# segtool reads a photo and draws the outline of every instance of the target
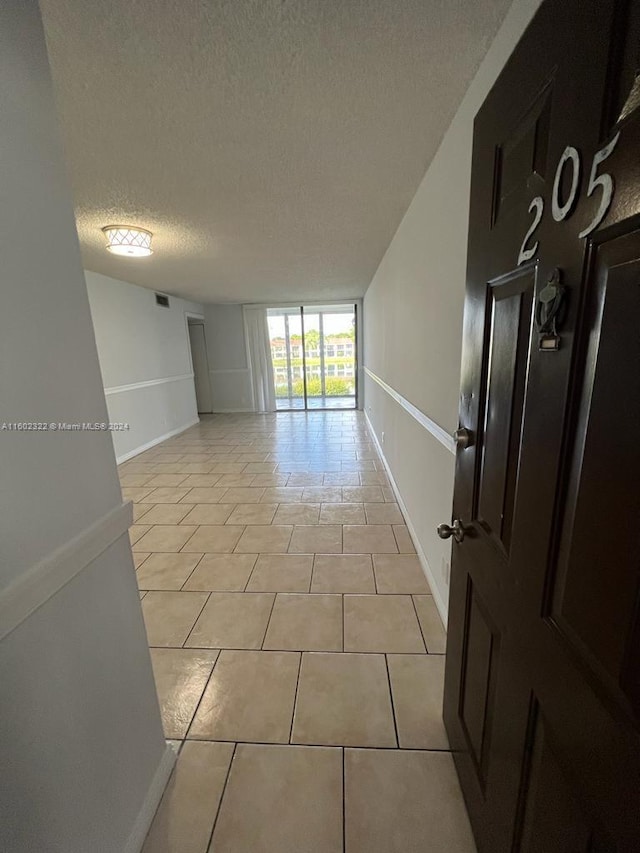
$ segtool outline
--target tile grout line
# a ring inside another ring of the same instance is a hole
[[[202,525],[196,525],[196,529],[194,531],[182,545],[177,553],[183,553],[183,552],[183,550],[186,546],[196,534],[198,531],[200,526],[204,526]],[[189,552],[184,552],[184,553],[188,553]]]
[[[252,578],[256,567],[258,562],[261,555],[257,553],[253,564],[243,590],[241,592],[247,592],[249,584]]]
[[[209,601],[213,593],[209,592],[206,598],[204,603],[192,625],[186,637],[181,646],[181,648],[186,648],[185,644],[186,644],[190,637],[205,608]]]
[[[264,650],[264,645],[268,631],[275,606],[277,598],[278,593],[273,593],[273,599],[265,629],[260,648],[260,650]]]
[[[303,652],[299,652],[300,657],[296,682],[296,687],[294,697],[294,701],[293,705],[291,722],[289,736],[289,740],[288,742],[291,746],[292,742],[294,724],[297,705],[300,678],[302,662],[302,658]]]
[[[188,725],[184,740],[200,740],[196,738],[190,738],[190,733],[194,722],[205,695],[207,689],[210,683],[223,651],[222,649],[217,649],[218,653],[216,657],[199,699],[196,705]],[[216,651],[215,649],[211,651]]]
[[[232,551],[227,553],[235,554],[238,553],[243,553],[236,550],[239,544],[245,533],[246,529],[248,525],[239,525],[237,526],[242,526],[242,531],[235,544]]]
[[[142,566],[154,552],[149,552],[142,562],[138,565],[136,567],[135,562],[135,553],[132,549],[132,556],[134,564],[134,570],[136,574],[136,580],[137,578],[137,573],[138,571]],[[141,553],[146,553],[144,552],[138,552]]]
[[[311,592],[313,583],[315,569],[315,565],[316,553],[312,554],[311,570],[309,582],[309,587],[308,594],[314,594]]]
[[[213,739],[209,737],[193,737],[180,738],[167,738],[167,740],[179,741],[183,745],[187,743],[208,743],[231,744],[254,746],[265,746],[294,747],[326,750],[332,749],[384,751],[390,753],[406,753],[411,752],[435,754],[452,754],[452,749],[429,747],[430,748],[412,746],[408,747],[397,746],[344,744],[329,744],[317,742],[293,743],[283,740],[237,740],[221,738]]]
[[[213,838],[219,817],[222,810],[224,800],[233,764],[236,756],[238,744],[235,743],[232,753],[219,802],[214,819],[206,850],[207,852],[212,851]]]
[[[186,584],[190,579],[204,558],[206,552],[202,553],[200,557],[178,591],[192,591],[190,590],[185,590],[184,588]]]
[[[399,749],[399,740],[398,727],[396,715],[395,704],[393,696],[393,691],[391,682],[388,658],[388,653],[384,653],[385,665],[389,690],[392,714],[394,723],[394,729],[396,741],[396,748]]]
[[[282,590],[269,589],[253,590],[247,590],[248,581],[244,588],[231,589],[220,587],[211,588],[189,589],[160,586],[139,587],[139,592],[165,592],[169,593],[188,592],[239,595],[244,593],[253,594],[271,594],[316,596],[327,595],[345,595],[363,597],[389,598],[401,596],[405,598],[410,597],[415,610],[415,597],[420,596],[432,598],[431,593],[389,592],[378,592],[376,580],[375,569],[371,568],[375,592],[365,591],[344,591],[332,589],[317,592],[296,589]],[[201,554],[196,567],[191,572],[190,577],[205,557],[256,556],[256,561],[252,567],[250,578],[253,574],[259,557],[282,557],[286,556],[303,557],[316,555],[293,552],[264,552],[260,553],[250,552],[214,552],[210,551]],[[197,552],[173,552],[156,551],[150,552],[138,568],[142,568],[147,559],[155,555],[165,554],[171,556],[197,554]],[[331,553],[321,556],[336,557],[346,556],[353,557],[372,555]],[[419,626],[423,634],[419,617],[417,617]],[[432,654],[446,654],[435,652],[428,652]],[[312,572],[316,571],[314,565]]]
[[[423,642],[425,648],[426,654],[430,654],[424,633],[417,609],[415,599],[415,595],[411,593],[410,597],[416,617],[418,625]]]

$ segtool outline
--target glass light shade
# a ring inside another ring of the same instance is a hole
[[[121,225],[106,226],[102,230],[107,238],[107,250],[114,254],[129,257],[142,257],[152,255],[151,247],[152,233],[144,229]]]

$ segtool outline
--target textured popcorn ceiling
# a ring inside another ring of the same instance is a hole
[[[511,2],[507,0],[94,0],[41,0],[85,266],[89,269],[149,287],[205,301],[245,301],[319,299],[358,296],[365,291],[459,103]],[[153,257],[137,261],[108,255],[100,228],[111,223],[137,224],[154,232]]]

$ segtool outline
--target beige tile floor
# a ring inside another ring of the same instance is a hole
[[[441,716],[446,636],[388,478],[360,413],[336,411],[269,415],[224,415],[203,417],[200,424],[120,466],[123,495],[135,502],[131,541],[166,736],[179,748],[178,761],[146,841],[145,853],[473,853],[473,843]]]

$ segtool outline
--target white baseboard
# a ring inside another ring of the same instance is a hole
[[[434,575],[419,540],[405,503],[391,471],[388,461],[385,456],[367,412],[365,412],[365,418],[374,443],[382,460],[398,504],[402,512],[416,550],[421,567],[430,587],[434,601],[443,624],[446,630],[448,618],[448,609],[446,604],[443,600],[437,586]]]
[[[122,853],[140,853],[152,822],[176,762],[177,754],[172,745],[167,743],[162,757],[147,793],[142,807],[136,819],[132,830]]]
[[[183,432],[200,422],[199,417],[194,420],[160,436],[116,458],[117,465],[121,464],[170,438]]]
[[[211,414],[227,414],[242,413],[265,414],[261,412],[257,412],[251,408],[240,408],[224,409],[216,408]]]

